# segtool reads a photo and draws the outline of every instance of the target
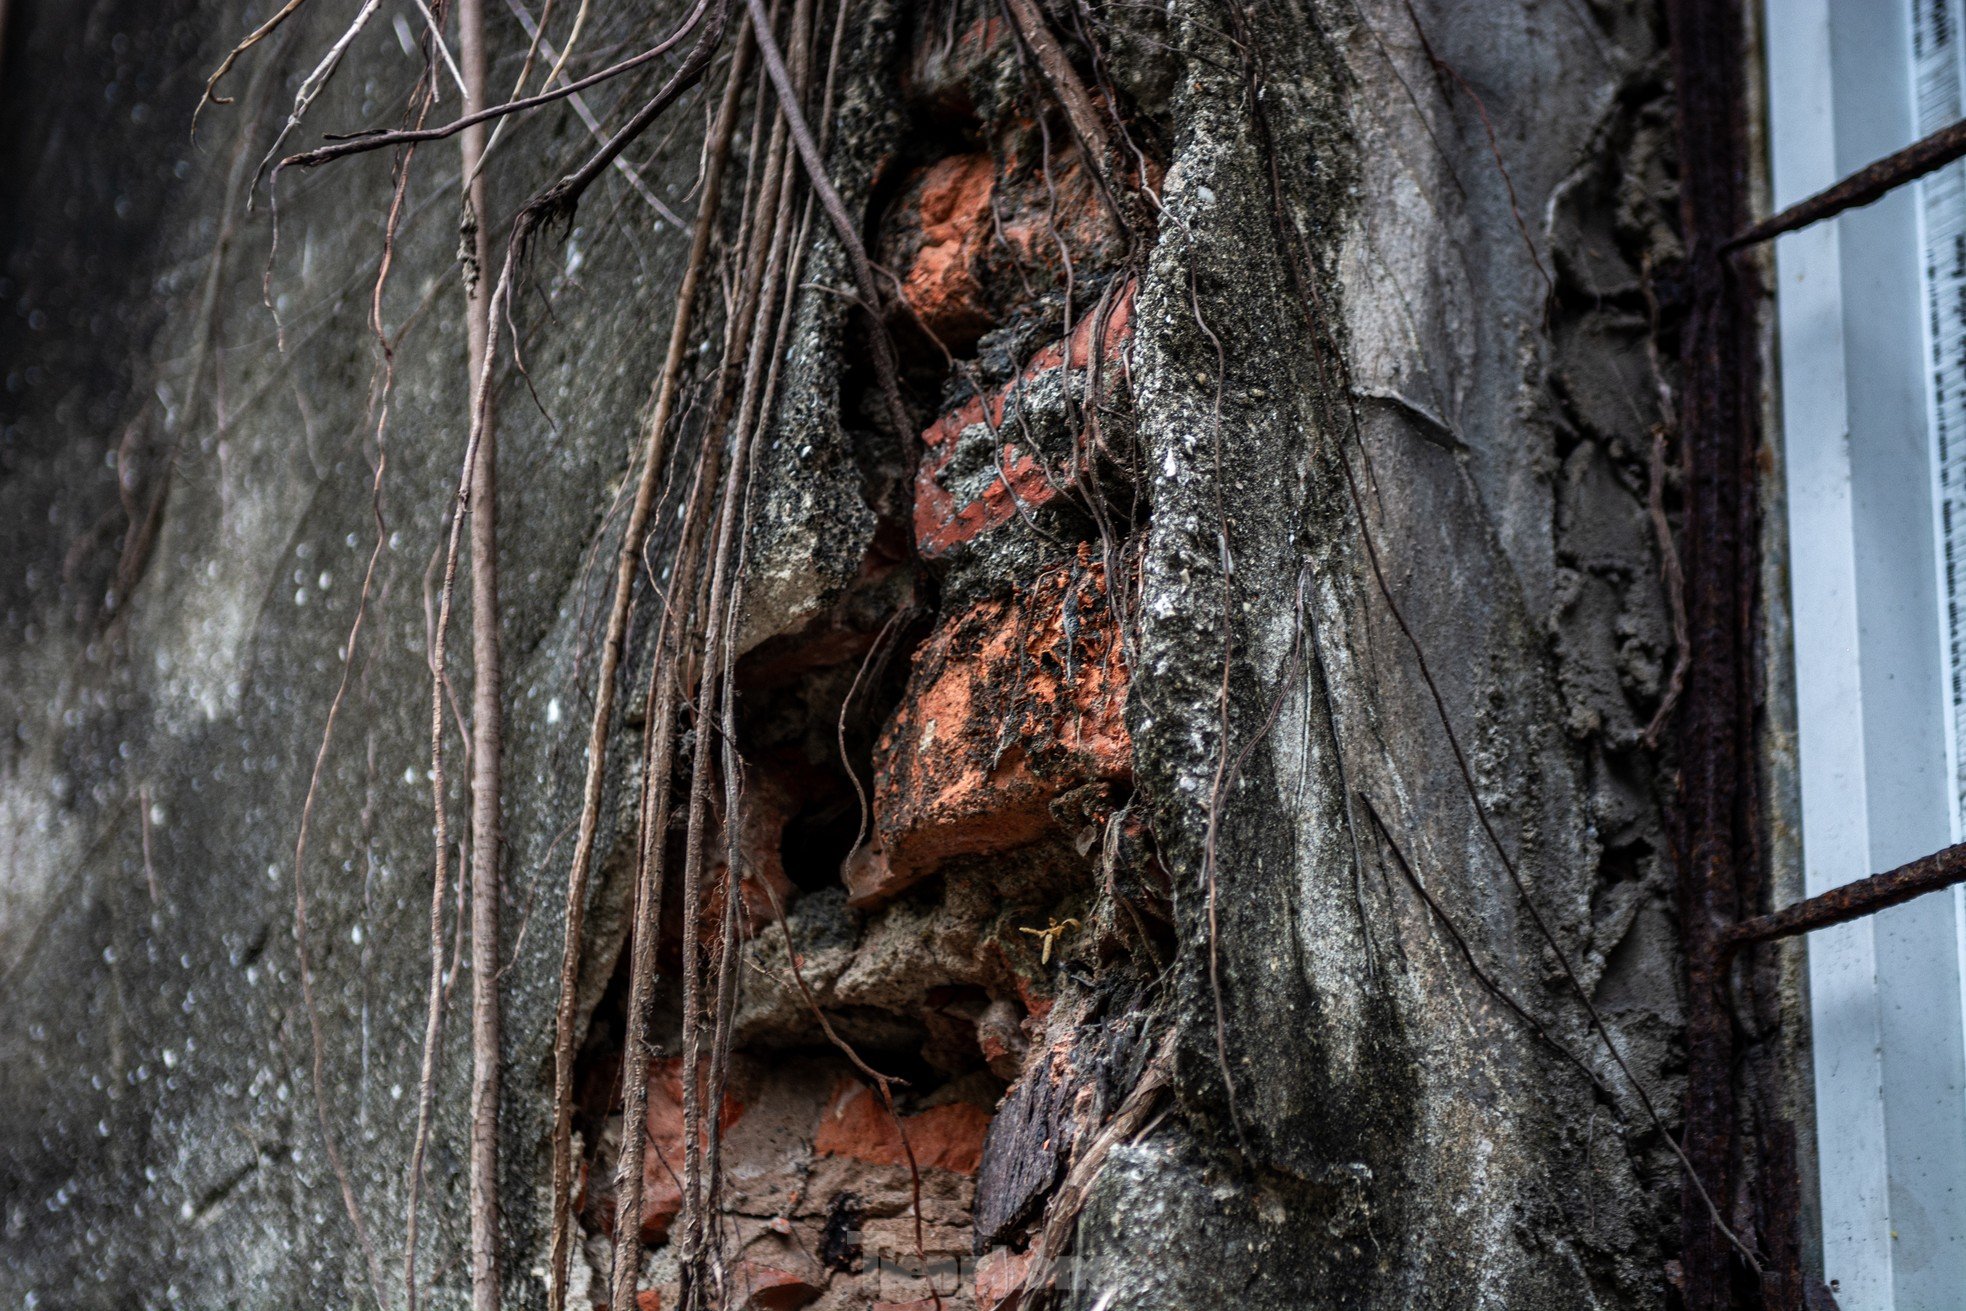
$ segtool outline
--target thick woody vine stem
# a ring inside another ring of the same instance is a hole
[[[755,464],[747,464],[744,494],[723,506],[726,522],[735,521],[734,545],[717,563],[730,574],[729,596],[721,610],[713,610],[705,620],[721,628],[719,680],[723,691],[718,733],[724,793],[723,825],[724,853],[723,921],[718,949],[707,1101],[712,1110],[705,1147],[701,1196],[696,1199],[708,1294],[722,1303],[728,1283],[719,1237],[711,1228],[718,1210],[722,1139],[721,1108],[727,1084],[737,991],[736,966],[739,951],[742,866],[742,764],[736,749],[734,649],[743,606],[744,548],[750,529],[751,484],[755,479]],[[760,305],[746,368],[739,431],[751,446],[769,422],[777,377],[789,329],[799,262],[794,245],[794,171],[788,159],[782,164],[777,215],[765,274],[769,295]],[[791,47],[801,93],[806,83],[812,32],[813,0],[795,0],[791,25]],[[695,1080],[701,1068],[692,1063],[684,1077]],[[699,718],[698,742],[708,742]]]
[[[700,549],[705,509],[704,491],[715,479],[705,460],[699,464],[672,583],[671,599],[681,598],[681,608],[665,608],[656,643],[645,720],[651,731],[644,754],[644,775],[631,946],[631,983],[623,1062],[623,1125],[644,1125],[650,1048],[644,1037],[653,987],[661,914],[666,833],[669,825],[673,757],[682,681],[681,664],[696,575],[694,565]],[[640,1264],[639,1222],[617,1228],[609,1306],[632,1310]],[[617,1165],[617,1215],[639,1217],[646,1133],[625,1132]]]
[[[509,313],[512,284],[533,236],[549,220],[569,214],[581,196],[634,139],[701,78],[723,37],[730,0],[701,1],[677,32],[698,32],[689,54],[656,94],[584,164],[535,196],[515,216],[496,288],[483,303],[484,344],[475,374],[471,425],[451,521],[431,647],[431,769],[437,878],[441,882],[447,857],[445,772],[443,766],[443,718],[448,630],[453,606],[464,516],[481,505],[476,496],[480,458],[489,434],[491,377],[502,313]],[[479,950],[490,947],[492,969],[474,955],[474,998],[478,1003],[473,1052],[491,1054],[488,1072],[481,1059],[473,1080],[473,1192],[490,1185],[487,1206],[473,1205],[473,1301],[481,1311],[496,1308],[497,1291],[484,1286],[497,1280],[496,1119],[497,1097],[496,957],[497,909],[474,896],[473,931]],[[490,583],[477,593],[473,630],[489,625],[490,644],[478,647],[476,738],[497,725],[496,574],[481,574],[476,564],[496,550],[491,514],[473,515],[474,583]],[[483,880],[496,889],[497,803],[474,794],[473,831],[491,836],[490,851],[474,842],[474,885]],[[489,779],[496,798],[496,768],[474,742],[474,775]],[[490,718],[482,713],[488,695],[492,700]],[[480,1141],[489,1145],[488,1158],[479,1154]],[[465,177],[475,172],[475,157],[466,166]],[[483,253],[472,281],[483,274]]]
[[[699,568],[705,539],[713,520],[735,393],[735,379],[757,319],[765,265],[761,243],[770,230],[754,211],[744,213],[737,243],[746,248],[736,302],[727,318],[724,352],[715,384],[716,410],[707,427],[659,639],[646,719],[650,740],[644,760],[641,831],[631,944],[630,986],[623,1067],[623,1124],[627,1126],[617,1164],[616,1215],[640,1217],[646,1139],[644,1131],[650,1049],[644,1035],[652,1002],[666,865],[678,713],[683,702],[690,651],[702,628]],[[641,1254],[639,1222],[617,1225],[610,1295],[615,1311],[633,1311]],[[721,138],[733,133],[745,67],[734,67],[719,117]],[[696,923],[686,885],[683,918],[687,943]],[[713,723],[700,703],[696,706],[699,739]],[[769,154],[782,161],[785,148],[781,129]],[[684,1076],[685,1093],[693,1102],[695,1079]],[[685,948],[685,979],[695,970]]]
[[[437,816],[437,844],[428,927],[430,962],[424,1030],[419,1067],[417,1110],[409,1163],[406,1171],[403,1274],[406,1311],[417,1311],[416,1259],[419,1223],[419,1202],[440,1058],[442,1022],[448,1009],[448,982],[454,981],[461,954],[455,953],[448,971],[444,962],[444,906],[447,890],[447,865],[441,808]],[[384,359],[383,402],[386,410],[389,389],[393,382],[393,350],[383,328],[382,289],[393,259],[395,235],[402,216],[415,146],[406,146],[399,161],[389,217],[385,227],[384,257],[371,303],[371,325]],[[435,70],[427,70],[418,90],[415,122],[423,123],[435,101]],[[462,906],[455,927],[459,944],[462,939]],[[377,550],[381,549],[385,536],[378,521]]]

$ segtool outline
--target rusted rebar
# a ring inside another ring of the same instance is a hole
[[[1847,210],[1872,203],[1896,189],[1966,156],[1966,120],[1961,120],[1869,165],[1824,190],[1748,227],[1723,245],[1724,254],[1806,227]]]
[[[1779,911],[1734,923],[1724,933],[1724,949],[1730,952],[1746,946],[1790,937],[1858,919],[1966,881],[1966,843],[1948,847],[1888,872],[1878,874],[1791,905]]]
[[[1681,221],[1687,251],[1689,296],[1680,333],[1679,427],[1683,465],[1682,563],[1686,591],[1688,668],[1684,692],[1673,721],[1680,762],[1677,847],[1682,931],[1687,973],[1686,1070],[1683,1147],[1690,1173],[1681,1197],[1681,1294],[1688,1311],[1731,1311],[1753,1297],[1770,1310],[1798,1305],[1794,1198],[1766,1195],[1752,1229],[1764,1251],[1753,1253],[1731,1241],[1703,1199],[1735,1200],[1744,1169],[1736,1075],[1740,1059],[1724,943],[1727,927],[1763,902],[1765,882],[1757,837],[1755,624],[1759,417],[1757,288],[1750,268],[1723,257],[1723,246],[1747,223],[1746,40],[1741,0],[1667,0],[1679,144]]]

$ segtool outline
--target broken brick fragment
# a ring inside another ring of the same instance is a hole
[[[978,1017],[975,1025],[978,1047],[991,1071],[1007,1081],[1015,1079],[1020,1071],[1029,1043],[1022,1026],[1022,1015],[1017,1007],[1005,1000],[999,999],[991,1002]]]
[[[985,1252],[976,1263],[974,1293],[978,1311],[1016,1311],[1022,1300],[1023,1286],[1033,1258],[1030,1253],[1020,1253],[1003,1247]]]
[[[738,888],[741,910],[741,934],[750,938],[774,922],[777,911],[789,906],[796,889],[783,867],[782,833],[797,804],[785,786],[766,770],[747,775],[737,843],[741,873]],[[707,837],[702,899],[697,924],[696,941],[707,951],[722,941],[725,914],[727,838],[723,832],[714,830]],[[680,896],[664,898],[662,931],[665,949],[672,961],[679,950],[683,912]]]
[[[993,136],[992,149],[946,156],[912,173],[886,212],[877,249],[881,264],[898,272],[900,298],[907,314],[946,351],[966,353],[982,335],[1029,304],[1032,274],[1049,283],[1062,283],[1069,268],[1083,286],[1088,274],[1110,266],[1122,247],[1109,209],[1076,146],[1053,135],[1048,148],[1037,123],[1019,120]]]
[[[875,842],[848,870],[849,897],[856,905],[874,905],[908,887],[953,856],[1002,852],[1025,846],[1059,830],[1049,802],[1077,786],[1131,781],[1131,742],[1123,719],[1128,677],[1115,620],[1107,600],[1104,571],[1082,547],[1077,558],[1042,575],[1032,586],[1009,598],[987,600],[944,622],[917,653],[908,691],[876,747]]]
[[[795,1311],[815,1300],[824,1290],[823,1284],[806,1275],[770,1266],[752,1260],[739,1260],[730,1271],[731,1286],[735,1293],[734,1306],[741,1311]]]
[[[960,1102],[947,1103],[902,1118],[899,1127],[874,1090],[856,1082],[842,1081],[823,1114],[813,1148],[821,1154],[851,1157],[880,1165],[907,1165],[911,1149],[917,1166],[939,1168],[970,1176],[976,1171],[991,1117],[982,1107]],[[906,1148],[901,1136],[906,1129]]]
[[[1064,370],[1077,374],[1090,371],[1096,332],[1102,371],[1110,378],[1116,374],[1118,357],[1131,337],[1134,284],[1129,282],[1115,297],[1102,322],[1092,313],[1080,319],[1066,344],[1054,344],[1037,352],[1014,381],[971,399],[932,423],[921,435],[926,450],[916,474],[914,528],[917,549],[924,558],[939,559],[983,533],[1050,503],[1058,496],[1070,471],[1049,470],[1029,451],[1017,417],[1021,394]],[[968,494],[949,485],[951,464],[965,441],[979,441],[994,447],[987,481]]]
[[[1034,980],[1012,965],[1012,981],[1017,991],[1019,999],[1029,1016],[1023,1026],[1028,1040],[1034,1023],[1040,1027],[1045,1022],[1054,1006],[1056,999],[1047,992],[1037,990],[1044,985],[1042,980]]]
[[[1034,121],[1022,119],[1012,121],[998,139],[1006,195],[995,216],[1003,242],[1020,268],[1044,272],[1055,282],[1063,282],[1068,267],[1080,277],[1113,261],[1120,253],[1119,232],[1107,200],[1077,144],[1055,129],[1047,136]]]
[[[797,805],[786,787],[771,774],[761,771],[747,776],[740,817],[737,848],[742,874],[738,884],[746,935],[753,935],[775,920],[777,912],[789,905],[795,887],[783,868],[782,834]],[[704,918],[700,930],[702,942],[720,941],[725,883],[724,862],[717,858],[705,883],[711,892],[704,900]],[[718,857],[726,850],[719,835]]]
[[[914,248],[900,285],[902,298],[922,326],[947,346],[960,349],[974,342],[995,320],[983,286],[983,265],[993,233],[991,217],[995,164],[987,152],[949,156],[925,168],[911,183],[899,202],[899,222],[910,229],[901,240]]]

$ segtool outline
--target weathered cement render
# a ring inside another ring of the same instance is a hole
[[[1319,5],[1091,7],[1085,27],[1140,142],[1124,243],[1089,219],[1069,237],[1073,289],[986,270],[961,306],[907,276],[962,206],[910,218],[974,157],[994,157],[1015,246],[1020,64],[985,10],[853,6],[829,163],[917,320],[973,326],[966,376],[919,343],[905,357],[920,442],[882,432],[840,246],[816,223],[752,510],[740,670],[759,859],[736,1040],[746,1117],[731,1126],[733,1244],[795,1305],[1016,1305],[1010,1264],[1042,1251],[1064,1305],[1087,1308],[1663,1307],[1677,1219],[1678,991],[1659,752],[1644,742],[1677,652],[1648,496],[1667,378],[1651,343],[1674,313],[1670,94],[1651,8],[1575,0],[1482,6],[1344,0]],[[414,176],[382,301],[391,389],[369,318],[392,176],[379,153],[252,186],[298,83],[339,29],[311,9],[242,62],[186,140],[202,81],[265,5],[103,4],[86,13],[28,0],[6,28],[0,522],[8,736],[1,753],[0,1291],[39,1306],[365,1304],[371,1280],[319,1123],[323,1105],[392,1303],[401,1299],[401,1242],[429,959],[428,601],[466,430],[453,153]],[[596,648],[644,415],[689,237],[613,177],[539,243],[518,315],[526,378],[507,368],[499,394],[506,670],[504,1258],[511,1305],[544,1305],[553,1020],[569,830],[577,817]],[[879,1116],[845,1135],[855,1076],[818,1036],[756,883],[782,899],[807,986],[870,1060],[912,1060],[935,1257],[928,1284],[877,1256],[913,1203]],[[619,713],[585,951],[583,1071],[614,1070],[643,722]],[[1084,405],[1111,427],[1104,500],[1044,502],[1040,476],[1005,467],[1024,499],[993,512],[970,418],[1015,392],[1017,421],[1056,442]],[[465,1303],[466,987],[445,1029],[419,1261],[430,1305]],[[418,63],[378,19],[297,135],[392,123]],[[593,148],[579,120],[556,113],[512,128],[498,146],[492,210],[505,214]],[[630,157],[653,191],[684,214],[715,80]],[[598,1182],[581,1198],[575,1298],[600,1295],[613,1216]],[[298,872],[294,841],[376,543],[381,544]],[[593,49],[647,42],[676,8],[647,2],[596,14]],[[839,747],[869,775],[874,839],[838,870],[854,839]],[[853,1194],[855,1250],[766,1258],[778,1224],[816,1249]],[[638,707],[658,608],[643,589],[619,703]],[[305,892],[322,1087],[296,957],[296,878]],[[605,1094],[576,1117],[597,1181],[611,1148]],[[679,532],[666,500],[649,552],[663,579]],[[672,1279],[646,1198],[652,1293]],[[508,29],[494,80],[516,74],[524,40]],[[1095,326],[1061,345],[1060,309]]]
[[[1665,682],[1673,645],[1643,499],[1660,387],[1646,361],[1642,262],[1669,259],[1667,141],[1648,28],[1583,31],[1576,11],[1557,6],[1528,15],[1421,14],[1435,66],[1403,13],[1325,15],[1257,30],[1260,124],[1234,71],[1188,75],[1176,92],[1177,147],[1155,277],[1142,294],[1142,410],[1156,477],[1134,716],[1176,868],[1188,962],[1173,1004],[1187,1035],[1182,1091],[1210,1114],[1126,1150],[1098,1188],[1079,1303],[1181,1307],[1243,1298],[1260,1305],[1555,1306],[1662,1304],[1658,1195],[1674,1178],[1661,1136],[1587,1025],[1575,983],[1589,990],[1655,1105],[1670,1108],[1675,975],[1652,766],[1638,739]],[[1259,1173],[1236,1173],[1207,963],[1209,805],[1219,795],[1215,897],[1228,1064]],[[1230,741],[1242,775],[1216,792],[1224,561],[1237,644]],[[1158,1262],[1156,1234],[1194,1229],[1220,1261]],[[1432,909],[1408,886],[1387,834],[1431,891]],[[1484,808],[1522,881],[1516,886],[1474,808]],[[1454,935],[1470,940],[1493,989],[1471,976]],[[1616,1096],[1606,1100],[1562,1053],[1576,1054]],[[1546,1018],[1544,1042],[1499,996]],[[1278,229],[1304,241],[1300,282]],[[1218,393],[1211,329],[1229,363]],[[1276,67],[1284,50],[1303,55],[1289,78]]]

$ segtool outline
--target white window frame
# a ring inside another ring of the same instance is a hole
[[[1957,842],[1959,825],[1940,596],[1920,191],[1907,186],[1876,203],[1779,239],[1775,251],[1780,413],[1786,485],[1805,896],[1814,896]],[[1942,1311],[1966,1303],[1966,896],[1957,888],[1811,935],[1807,951],[1824,1276],[1843,1311]],[[1773,209],[1778,211],[1914,140],[1910,0],[1764,0]],[[1917,0],[1947,4],[1959,18],[1963,0]]]

